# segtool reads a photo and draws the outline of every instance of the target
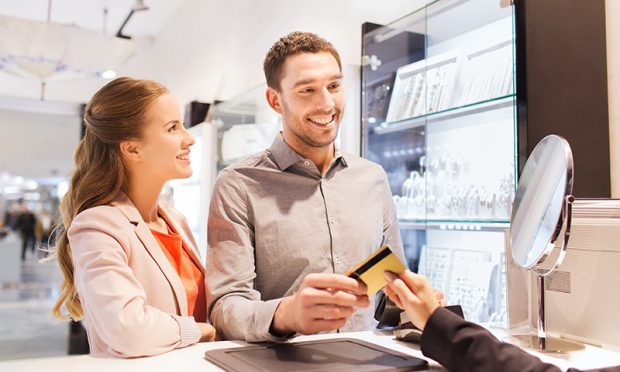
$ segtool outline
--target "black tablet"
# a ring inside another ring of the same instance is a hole
[[[356,339],[340,338],[314,341],[279,344],[259,344],[235,348],[212,350],[205,352],[205,356],[208,361],[227,371],[284,371],[288,372],[301,371],[399,371],[423,370],[427,368],[428,364],[426,360],[411,356],[370,343]]]

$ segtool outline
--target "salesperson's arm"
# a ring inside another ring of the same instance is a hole
[[[408,270],[398,277],[391,273],[385,273],[388,281],[387,294],[400,308],[405,310],[408,316],[417,327],[423,330],[421,341],[421,349],[424,355],[433,359],[452,371],[502,371],[506,372],[537,371],[560,372],[560,368],[551,364],[544,363],[538,358],[513,345],[502,342],[485,329],[476,324],[467,321],[439,306],[433,295],[433,291],[425,277],[413,273]],[[620,372],[620,367],[611,367],[592,371]],[[576,368],[568,370],[577,372]]]

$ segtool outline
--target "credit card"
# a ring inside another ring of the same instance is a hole
[[[386,286],[387,283],[384,277],[384,271],[390,271],[398,275],[405,271],[406,267],[392,251],[387,245],[383,245],[369,257],[354,268],[346,273],[346,275],[355,279],[362,281],[367,287],[369,296]]]

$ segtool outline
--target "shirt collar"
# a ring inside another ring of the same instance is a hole
[[[275,161],[280,169],[284,171],[296,163],[305,161],[305,159],[297,153],[284,141],[281,133],[278,133],[269,149]],[[344,166],[348,166],[344,156],[338,147],[339,146],[335,146],[334,163],[340,160]]]

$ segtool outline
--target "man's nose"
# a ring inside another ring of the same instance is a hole
[[[318,107],[326,112],[329,112],[334,108],[335,104],[334,100],[331,93],[327,88],[323,88],[318,95],[317,100],[317,105]]]

